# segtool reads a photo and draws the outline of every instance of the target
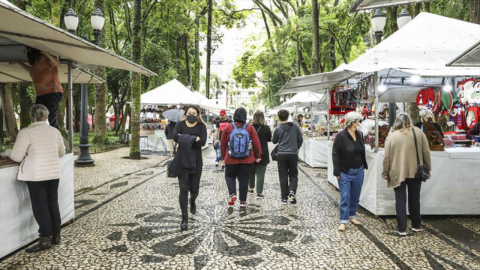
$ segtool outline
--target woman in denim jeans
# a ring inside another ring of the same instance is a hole
[[[332,155],[334,167],[334,174],[337,178],[341,195],[340,204],[340,225],[338,228],[339,231],[344,231],[349,221],[359,226],[362,223],[355,218],[364,179],[364,170],[368,168],[366,160],[364,142],[362,133],[357,130],[362,120],[362,115],[357,112],[351,112],[346,114],[345,121],[347,128],[338,133],[334,142]]]

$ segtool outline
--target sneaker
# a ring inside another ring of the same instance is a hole
[[[417,228],[412,227],[412,231],[415,232],[421,232],[425,229],[421,228],[423,227]]]
[[[341,223],[338,228],[338,231],[345,231],[346,229],[346,224],[345,223]]]
[[[225,166],[223,165],[222,164],[221,171],[225,171]]]
[[[248,193],[250,194],[254,194],[254,189],[249,189]]]
[[[217,167],[219,166],[219,162],[217,160],[215,163],[216,168]]]
[[[257,199],[263,199],[264,197],[264,195],[260,193],[259,192],[256,196]]]
[[[290,203],[292,204],[296,204],[297,202],[296,197],[293,191],[292,192],[291,191],[289,195]]]
[[[355,218],[351,218],[350,221],[352,223],[355,225],[362,225],[362,222],[361,222]]]
[[[403,232],[396,230],[395,233],[400,236],[407,236],[407,232]]]
[[[246,201],[241,201],[240,204],[240,208],[246,208]]]
[[[282,199],[282,205],[287,205],[288,203],[287,199]]]
[[[231,196],[230,194],[230,201],[228,203],[229,206],[233,206],[235,203],[237,199],[237,198],[236,194],[232,194]]]

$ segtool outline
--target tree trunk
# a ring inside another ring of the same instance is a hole
[[[81,94],[80,85],[76,83],[73,87],[73,110],[74,132],[79,133],[80,131],[81,107],[80,105],[81,101]]]
[[[3,105],[0,99],[0,145],[2,144],[5,137],[4,132],[4,120],[3,109]]]
[[[107,127],[105,123],[106,115],[106,98],[107,90],[106,83],[101,83],[99,84],[95,84],[95,113],[94,120],[95,118],[94,131],[94,136],[93,143],[104,143],[108,141]],[[105,68],[100,67],[95,70],[95,75],[101,78],[105,78]],[[99,45],[100,47],[104,47],[105,43],[105,36],[106,32],[104,27],[100,36]],[[95,0],[94,4],[95,8],[100,8],[103,12],[104,8],[104,0]]]
[[[194,43],[195,48],[194,57],[194,65],[193,82],[192,86],[195,91],[199,91],[200,89],[200,68],[199,43],[199,38],[200,18],[197,17],[195,20],[196,27],[195,34],[195,39]]]
[[[132,101],[132,110],[131,115],[130,128],[132,136],[132,140],[130,146],[130,153],[129,157],[132,159],[141,159],[140,146],[140,112],[141,108],[140,104],[141,90],[141,77],[139,73],[132,73],[131,97]],[[134,5],[134,19],[132,51],[132,60],[137,63],[141,65],[141,55],[142,43],[141,37],[142,1],[140,0],[135,0]]]
[[[331,37],[330,40],[330,53],[331,69],[332,71],[336,69],[337,67],[336,56],[335,45],[336,47],[336,42],[334,37]]]
[[[398,27],[396,19],[397,15],[398,6],[394,6],[387,9],[390,29],[390,35],[391,35],[398,30]]]
[[[480,0],[470,0],[470,22],[478,24],[480,24]]]
[[[312,0],[312,19],[313,43],[312,70],[311,69],[312,74],[319,73],[320,71],[320,46],[319,25],[319,11],[318,0]]]
[[[31,118],[29,113],[30,109],[33,105],[33,103],[32,99],[28,94],[28,84],[24,83],[19,83],[18,86],[19,95],[20,115],[19,113],[20,119],[20,129],[22,129],[29,126],[31,122]]]
[[[185,50],[186,67],[187,79],[187,83],[190,87],[192,85],[191,82],[190,65],[190,61],[188,45],[188,38],[189,40],[188,34],[185,34],[184,40]]]
[[[207,34],[207,53],[206,74],[205,80],[206,86],[206,97],[209,98],[210,90],[210,69],[211,61],[212,31],[212,10],[213,0],[208,0],[208,13]]]
[[[296,29],[296,47],[297,65],[297,76],[301,76],[301,51],[299,37],[298,33],[298,29]]]
[[[419,112],[420,112],[418,107],[416,103],[414,102],[409,102],[411,103],[407,103],[406,110],[407,114],[409,114],[414,124],[415,123],[420,122],[420,116]]]
[[[6,133],[8,140],[12,142],[15,142],[18,132],[14,110],[13,101],[12,97],[11,86],[6,84],[0,83],[0,99],[2,104],[4,119],[5,119]]]

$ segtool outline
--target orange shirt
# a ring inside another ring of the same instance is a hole
[[[52,93],[64,93],[60,83],[59,78],[58,71],[57,67],[52,65],[49,59],[43,54],[38,61],[31,67],[30,74],[31,78],[32,78],[36,93],[36,96],[39,96]]]

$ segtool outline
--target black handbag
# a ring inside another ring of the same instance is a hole
[[[417,171],[415,175],[415,178],[424,181],[424,182],[429,179],[430,176],[430,172],[427,166],[424,165],[425,163],[422,165],[420,165],[419,158],[417,142],[414,129],[412,126],[412,129],[414,138],[416,151],[417,165],[418,166]]]
[[[283,131],[281,138],[279,138],[278,144],[275,146],[271,153],[271,157],[273,161],[278,161],[278,149],[280,144],[281,144],[283,137],[283,136],[286,131],[284,129],[284,133]],[[279,128],[281,128],[280,126]]]

